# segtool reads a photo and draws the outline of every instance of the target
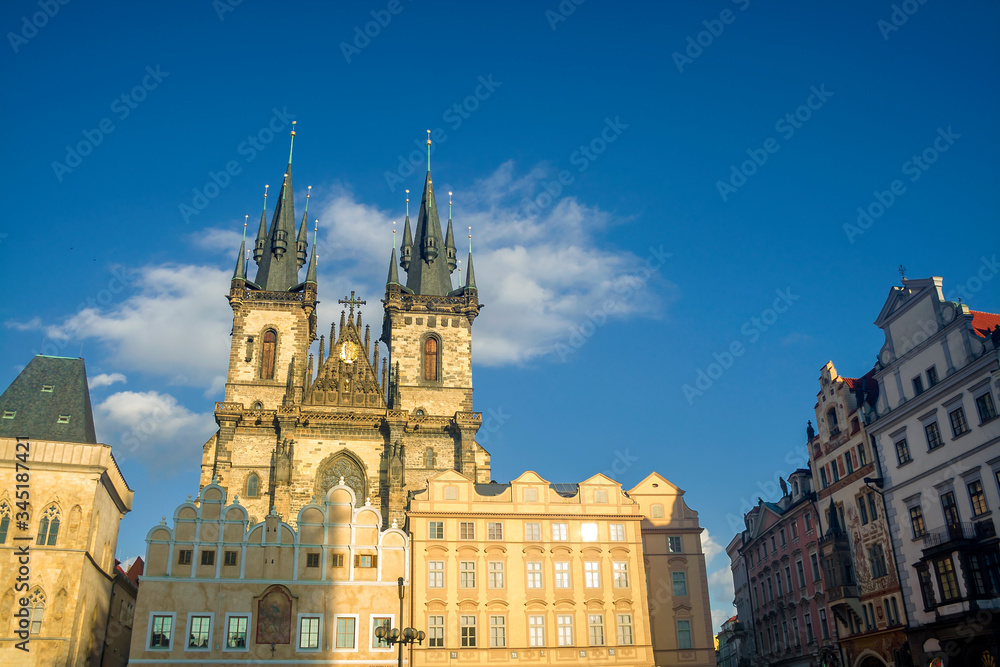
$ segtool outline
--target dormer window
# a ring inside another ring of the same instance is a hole
[[[57,424],[66,424],[70,423],[70,415],[59,415],[57,420]]]
[[[54,390],[54,386],[52,385],[42,385],[41,391],[45,393],[52,393]]]
[[[3,415],[3,419],[14,419],[16,415],[16,410],[14,411],[4,411]]]

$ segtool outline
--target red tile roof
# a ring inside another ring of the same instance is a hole
[[[991,313],[969,310],[973,316],[972,325],[975,331],[984,338],[989,337],[992,329],[996,326],[1000,326],[1000,315]]]

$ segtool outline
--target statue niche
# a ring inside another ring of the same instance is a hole
[[[359,505],[363,503],[367,497],[367,489],[366,476],[361,463],[353,456],[344,451],[329,458],[322,463],[317,473],[315,485],[315,494],[317,499],[323,499],[331,488],[341,483],[343,477],[343,483],[354,491]]]

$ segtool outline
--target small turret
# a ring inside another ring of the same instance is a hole
[[[449,272],[454,272],[457,266],[456,252],[452,220],[452,192],[449,192],[449,214],[445,245],[446,251],[446,255]]]
[[[409,270],[412,254],[412,236],[409,215],[409,190],[406,190],[406,216],[405,220],[402,244],[400,248],[400,265],[405,271]]]
[[[243,233],[243,239],[238,254],[236,266],[233,278],[234,281],[239,280],[245,281],[246,277],[245,264],[245,256],[246,252],[245,245],[246,233],[248,218],[248,214],[245,218]]]
[[[297,263],[299,270],[305,264],[307,255],[307,217],[309,200],[311,195],[311,186],[307,187],[306,202],[296,244]],[[315,246],[315,238],[314,240],[314,248]]]
[[[254,256],[255,262],[259,265],[262,258],[265,252],[265,248],[268,235],[267,232],[266,209],[268,185],[265,185],[264,202],[258,233],[255,241]]]

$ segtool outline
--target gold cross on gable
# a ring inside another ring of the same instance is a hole
[[[353,317],[354,306],[366,305],[367,301],[358,299],[355,296],[355,291],[352,290],[349,298],[347,297],[338,301],[339,304],[348,305],[350,309],[349,313],[349,317]]]

